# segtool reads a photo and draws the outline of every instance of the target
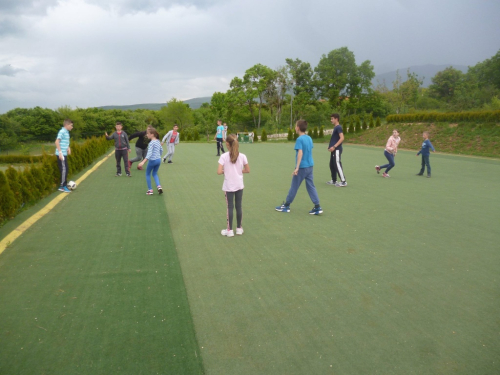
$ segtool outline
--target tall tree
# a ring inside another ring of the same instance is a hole
[[[431,79],[432,83],[429,87],[429,95],[432,97],[443,100],[447,102],[452,101],[454,97],[457,90],[460,90],[460,87],[464,85],[466,76],[461,71],[454,68],[450,66],[443,70],[439,72]]]
[[[184,102],[175,98],[173,98],[167,102],[167,106],[160,108],[160,117],[163,121],[166,126],[170,127],[176,124],[179,126],[179,130],[181,131],[193,124],[193,116],[192,111],[188,104],[182,103]]]
[[[248,86],[255,94],[259,98],[258,113],[258,118],[257,127],[260,128],[261,120],[261,114],[264,96],[265,91],[267,90],[271,82],[275,76],[275,72],[270,68],[261,64],[257,64],[247,70],[243,78],[243,82],[248,85]]]

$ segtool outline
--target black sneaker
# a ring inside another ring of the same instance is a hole
[[[170,159],[168,162],[169,163],[171,163],[169,164],[173,163]]]
[[[160,185],[158,186],[157,187],[158,192],[160,195],[163,194],[163,191],[161,186]]]
[[[416,176],[423,176],[423,174],[419,173],[417,173]]]
[[[430,173],[428,176],[427,174],[427,178],[431,178],[431,177]]]
[[[166,160],[167,159],[163,158],[163,163],[167,162],[166,161]]]
[[[275,207],[276,211],[283,212],[287,213],[290,212],[290,207],[289,203],[288,205],[284,202],[283,201],[282,205]]]
[[[131,174],[129,173],[126,174],[127,177],[131,177]]]

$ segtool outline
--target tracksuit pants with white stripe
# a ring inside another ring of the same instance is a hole
[[[341,183],[346,181],[344,173],[342,166],[341,159],[342,150],[335,149],[331,154],[330,165],[331,174],[333,182],[337,182],[337,173],[340,178]]]
[[[69,170],[67,156],[64,156],[64,160],[62,162],[59,158],[59,156],[55,156],[57,157],[57,162],[58,166],[61,176],[61,180],[60,187],[64,187],[67,186],[67,182],[68,170]]]

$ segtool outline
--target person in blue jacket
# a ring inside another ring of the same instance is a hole
[[[425,169],[426,165],[427,167],[427,178],[431,178],[431,168],[429,159],[430,155],[431,148],[434,153],[435,149],[429,139],[429,132],[425,131],[424,133],[423,131],[423,136],[424,140],[422,144],[421,150],[417,153],[417,158],[421,153],[422,157],[421,171],[416,175],[421,176],[423,176]]]

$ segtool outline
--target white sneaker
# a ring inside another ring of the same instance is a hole
[[[331,185],[335,185],[335,182],[332,180],[328,181],[327,180],[326,184]]]
[[[221,231],[221,235],[229,237],[234,237],[234,231],[232,230],[227,230],[225,229]]]
[[[244,232],[243,228],[236,228],[236,234],[238,235],[242,235]]]

